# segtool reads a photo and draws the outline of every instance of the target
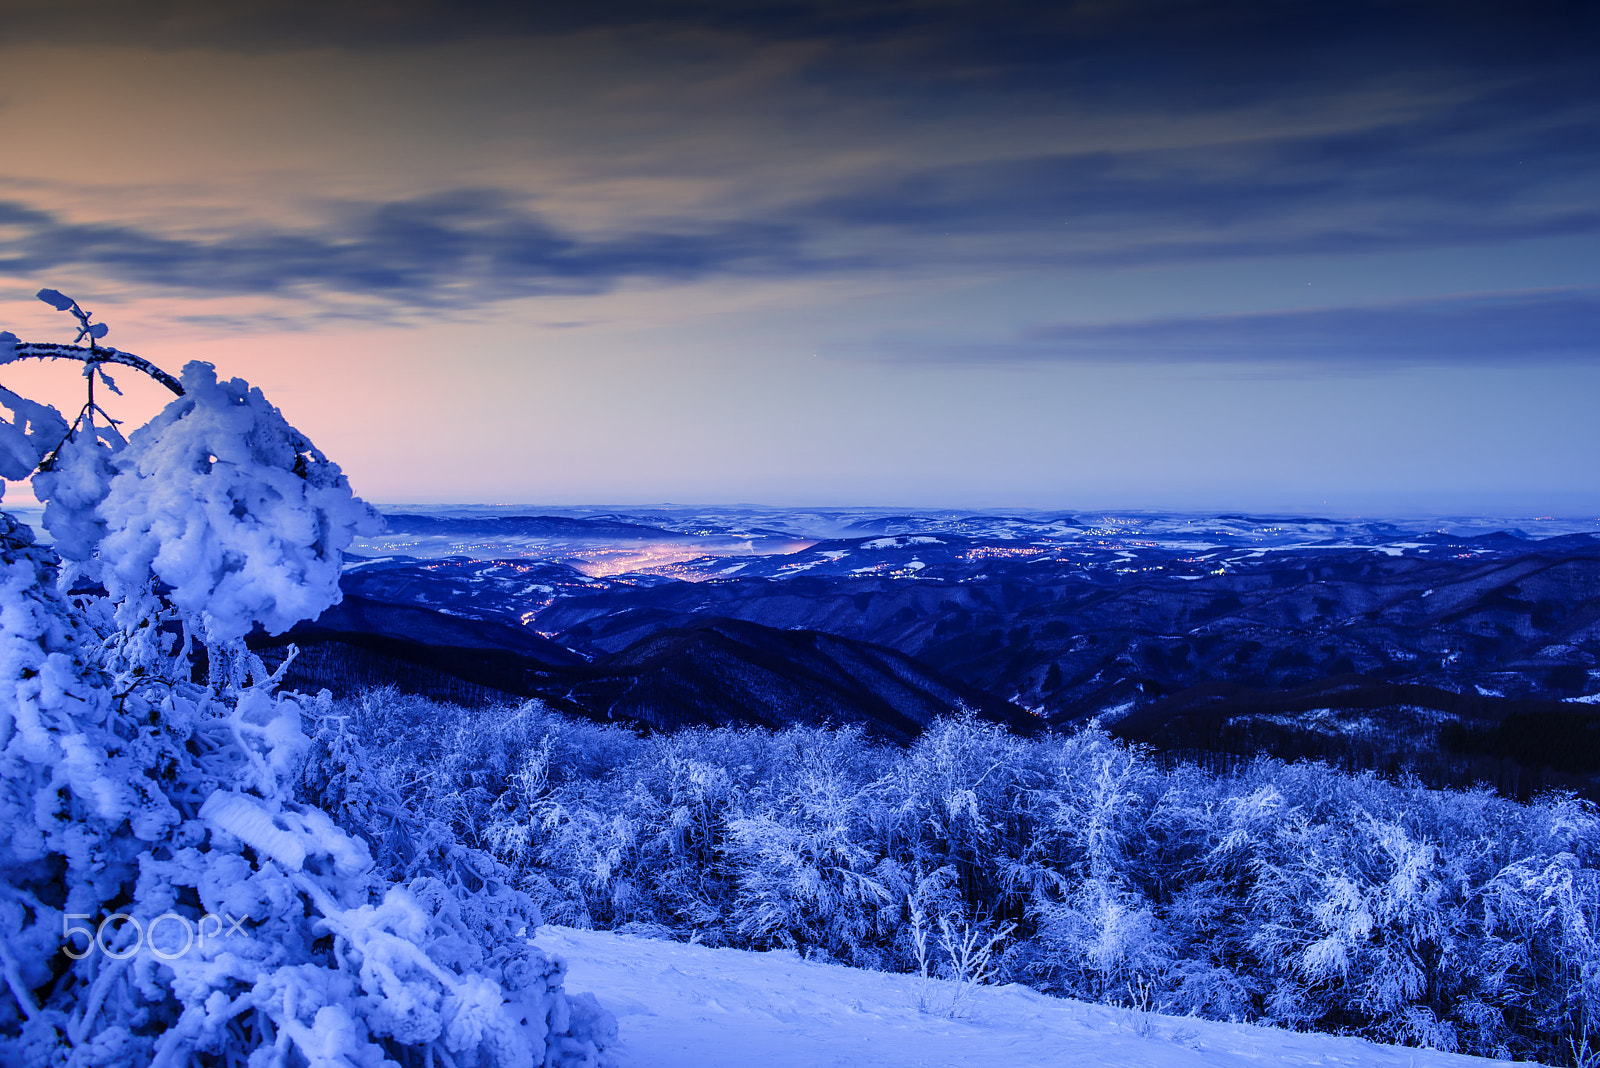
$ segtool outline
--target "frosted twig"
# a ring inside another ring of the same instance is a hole
[[[129,957],[112,957],[109,964],[103,966],[93,981],[83,1007],[81,1016],[71,1022],[69,1037],[74,1046],[81,1045],[89,1035],[89,1028],[97,1016],[112,983],[125,965]]]
[[[37,1019],[38,1009],[20,976],[20,968],[4,943],[0,941],[0,967],[3,967],[7,985],[22,1012],[30,1020]]]

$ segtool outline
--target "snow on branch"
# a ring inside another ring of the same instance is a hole
[[[110,332],[105,323],[92,323],[92,313],[84,309],[74,300],[56,290],[47,288],[39,291],[38,298],[61,311],[69,311],[79,322],[79,332],[73,344],[25,342],[9,331],[0,331],[0,365],[26,358],[78,360],[91,365],[113,363],[134,368],[148,375],[177,395],[182,396],[185,391],[179,380],[144,358],[97,343]],[[82,346],[76,343],[86,340],[89,344]]]
[[[89,364],[113,363],[137,369],[155,380],[179,397],[186,392],[178,379],[142,357],[112,348],[102,347],[91,348],[54,343],[24,342],[8,332],[0,333],[0,365],[27,358],[50,359],[73,359]]]

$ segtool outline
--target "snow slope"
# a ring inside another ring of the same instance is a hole
[[[917,1010],[921,979],[803,961],[792,954],[762,954],[659,941],[612,933],[547,926],[540,929],[535,944],[568,960],[568,990],[597,992],[601,1003],[618,1017],[621,1033],[617,1056],[621,1068],[977,1068],[1219,1068],[1306,1065],[1425,1068],[1503,1063],[1424,1050],[1376,1045],[1362,1040],[1156,1015],[1047,997],[1017,984],[973,990],[956,1019]],[[949,1005],[949,985],[935,980],[928,996],[935,1009]]]

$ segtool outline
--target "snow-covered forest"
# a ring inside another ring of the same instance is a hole
[[[1162,761],[1093,730],[1026,741],[972,718],[943,721],[908,748],[867,743],[855,730],[691,730],[642,737],[622,727],[570,720],[537,704],[472,712],[382,690],[327,711],[299,789],[389,860],[397,878],[444,840],[492,854],[552,922],[751,949],[790,949],[807,957],[884,970],[967,977],[986,967],[994,978],[1090,1001],[1559,1064],[1592,1064],[1593,1007],[1600,996],[1600,819],[1587,803],[1556,795],[1523,805],[1480,792],[1437,791],[1312,764],[1260,760],[1225,776]]]

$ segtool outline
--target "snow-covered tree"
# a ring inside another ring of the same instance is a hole
[[[738,872],[737,927],[742,938],[758,948],[782,947],[861,965],[881,964],[885,956],[875,948],[893,942],[910,886],[902,864],[881,849],[885,783],[863,782],[851,766],[864,747],[859,731],[832,732],[797,729],[784,739],[793,772],[749,804],[746,814],[730,820],[726,854],[729,865]]]
[[[344,745],[329,725],[328,697],[287,694],[243,640],[257,626],[276,634],[336,603],[343,548],[376,515],[353,495],[344,476],[255,389],[194,362],[176,380],[140,358],[99,345],[107,330],[71,299],[47,289],[39,296],[79,320],[74,345],[28,344],[0,334],[0,364],[30,356],[82,361],[89,399],[74,419],[0,388],[0,476],[32,479],[55,550],[41,549],[26,526],[0,512],[0,978],[0,1061],[21,1066],[226,1065],[368,1068],[378,1065],[597,1065],[614,1026],[592,997],[565,995],[562,966],[527,942],[537,917],[529,899],[506,889],[480,894],[495,862],[457,842],[394,857],[396,842],[427,837],[418,814],[389,806],[403,833],[385,839],[370,832],[384,798],[371,796],[360,746]],[[177,397],[126,441],[94,395],[114,363],[150,373]],[[305,732],[309,719],[320,724],[316,746]]]

